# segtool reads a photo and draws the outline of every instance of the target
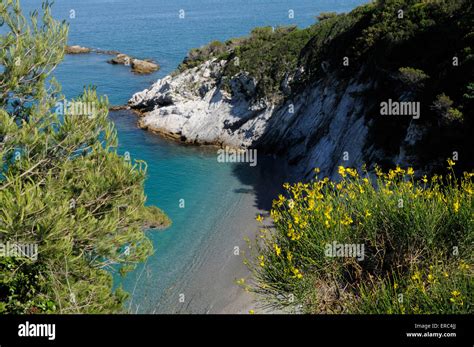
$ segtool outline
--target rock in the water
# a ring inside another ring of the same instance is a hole
[[[137,59],[126,54],[115,51],[97,49],[93,49],[76,45],[71,46],[66,46],[66,54],[83,54],[92,52],[102,54],[116,55],[111,59],[106,62],[111,64],[115,64],[129,66],[131,67],[131,71],[138,74],[147,74],[152,73],[160,69],[159,65],[150,60],[146,59],[146,60]]]
[[[65,49],[66,54],[83,54],[90,53],[91,51],[91,49],[86,47],[83,47],[78,45],[75,45],[71,46],[66,46],[66,51]]]
[[[142,74],[148,74],[156,71],[159,69],[159,65],[149,61],[141,60],[137,59],[133,59],[131,62],[132,71],[135,73]]]
[[[115,64],[119,64],[129,66],[131,65],[132,59],[131,57],[125,54],[119,53],[113,58],[108,61],[108,63]]]
[[[127,66],[131,66],[132,72],[139,74],[147,74],[155,72],[159,69],[159,65],[153,62],[148,60],[144,60],[136,59],[128,55],[122,53],[118,53],[115,57],[108,61],[109,63],[114,64],[119,64]]]
[[[128,110],[131,108],[127,105],[112,105],[114,106],[109,106],[109,111],[115,111]]]

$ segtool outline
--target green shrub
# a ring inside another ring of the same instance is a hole
[[[153,251],[152,243],[145,235],[144,225],[148,222],[164,227],[169,221],[157,208],[145,207],[144,183],[146,175],[146,164],[117,154],[117,133],[108,118],[108,100],[97,96],[94,88],[87,88],[81,97],[70,101],[82,105],[92,105],[90,114],[68,114],[57,112],[57,105],[66,99],[60,93],[60,86],[50,75],[63,58],[68,29],[66,25],[51,18],[49,3],[43,4],[43,18],[39,19],[35,11],[28,20],[22,15],[19,1],[7,0],[0,4],[0,16],[6,27],[1,37],[0,64],[3,68],[0,74],[0,246],[27,244],[37,248],[37,253],[28,257],[9,253],[0,255],[0,313],[24,314],[37,313],[114,313],[123,311],[122,305],[127,296],[123,290],[113,288],[112,270],[125,273],[147,258]]]
[[[430,77],[422,70],[409,67],[401,67],[402,68],[399,68],[400,77],[399,75],[400,80],[408,86],[410,87],[417,88],[422,88],[424,85],[424,81]]]
[[[448,122],[462,122],[463,120],[463,113],[459,110],[455,108],[449,108],[447,114],[447,118]]]
[[[323,21],[334,17],[338,15],[337,14],[336,12],[322,12],[316,17],[318,21]]]

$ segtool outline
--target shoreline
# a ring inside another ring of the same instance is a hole
[[[171,228],[159,233],[149,234],[155,246],[155,253],[125,280],[118,282],[131,294],[130,300],[124,307],[133,313],[158,314],[178,313],[185,314],[200,314],[207,313],[230,314],[234,313],[247,314],[251,309],[258,313],[273,313],[268,309],[264,310],[256,300],[255,294],[246,292],[236,281],[244,277],[247,283],[250,279],[250,271],[243,262],[243,256],[247,250],[246,238],[254,241],[261,226],[255,219],[258,213],[267,217],[272,200],[276,198],[281,189],[285,174],[286,162],[266,156],[260,156],[256,167],[250,167],[248,163],[218,163],[214,153],[210,152],[211,146],[201,146],[203,152],[196,146],[187,145],[145,132],[138,128],[128,129],[135,121],[135,114],[126,110],[112,113],[112,120],[119,123],[118,128],[127,128],[127,132],[140,132],[132,137],[147,139],[161,143],[169,141],[169,145],[175,147],[189,147],[190,155],[194,157],[193,153],[208,153],[204,157],[212,160],[199,165],[206,171],[220,171],[220,173],[208,173],[213,177],[210,182],[204,182],[203,189],[199,189],[192,198],[185,192],[178,191],[178,195],[186,198],[186,210],[181,210],[172,208],[164,209],[174,221]],[[178,300],[180,294],[185,294],[185,302],[181,304]],[[156,171],[149,179],[153,181],[160,177]],[[239,255],[234,255],[234,247],[240,247]]]
[[[257,239],[261,226],[254,218],[259,215],[269,216],[269,210],[255,206],[256,192],[250,191],[242,193],[230,204],[226,205],[225,212],[217,218],[212,228],[201,242],[185,269],[161,294],[148,308],[144,308],[137,313],[176,314],[248,314],[251,310],[258,314],[280,313],[268,307],[264,307],[265,303],[259,301],[256,294],[245,290],[242,286],[235,282],[243,277],[247,285],[252,279],[252,273],[244,262],[244,258],[249,252],[246,238],[250,239],[252,243]],[[266,195],[258,199],[265,199],[270,203],[277,195],[278,188],[282,186],[270,184],[266,187],[262,187]],[[181,294],[185,295],[185,301],[181,304],[177,299]],[[234,255],[235,247],[239,247],[239,255]],[[160,261],[159,254],[156,261]],[[137,298],[133,298],[135,303],[137,302]]]
[[[161,128],[155,128],[151,126],[145,126],[141,123],[141,119],[146,115],[146,112],[141,111],[128,105],[114,105],[109,107],[109,112],[129,111],[135,115],[138,119],[136,123],[137,128],[151,133],[162,138],[184,146],[202,147],[219,148],[224,148],[226,147],[237,150],[242,150],[243,148],[234,146],[223,142],[205,142],[187,141],[187,139],[183,139],[182,135],[178,134],[165,130]]]

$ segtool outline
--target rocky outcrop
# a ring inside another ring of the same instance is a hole
[[[248,95],[252,93],[255,83],[242,73],[230,82],[233,93],[222,88],[219,79],[224,62],[213,60],[174,76],[168,76],[158,81],[148,90],[135,94],[129,102],[130,107],[140,110],[144,113],[139,122],[140,127],[167,135],[188,143],[203,144],[225,144],[230,146],[243,148],[251,146],[263,135],[269,118],[272,114],[272,108],[250,104]]]
[[[159,65],[153,62],[149,61],[136,59],[132,59],[132,60],[131,64],[132,72],[139,74],[149,74],[159,70]]]
[[[210,144],[240,148],[258,148],[260,152],[280,155],[287,160],[295,178],[312,178],[314,168],[320,168],[323,176],[336,177],[338,165],[360,167],[364,164],[391,162],[392,164],[413,165],[417,158],[411,157],[407,148],[413,148],[421,140],[426,129],[414,120],[408,121],[405,133],[400,139],[398,150],[388,153],[385,148],[374,141],[374,135],[379,131],[376,124],[380,119],[379,107],[372,94],[378,89],[377,80],[364,78],[364,68],[350,78],[341,78],[336,71],[321,68],[322,72],[316,80],[306,84],[297,91],[292,91],[289,83],[285,82],[286,98],[278,101],[258,97],[256,91],[256,81],[245,72],[240,72],[227,81],[222,75],[226,62],[214,59],[207,61],[196,67],[173,74],[159,80],[148,89],[135,94],[129,101],[129,106],[141,114],[138,123],[140,127],[183,142],[195,144]],[[299,68],[293,76],[287,76],[286,80],[304,77],[304,70]]]
[[[138,74],[149,74],[159,70],[159,65],[155,63],[150,60],[142,60],[134,58],[128,55],[122,53],[118,53],[115,57],[108,61],[109,63],[114,64],[119,64],[127,66],[131,66],[131,71]]]
[[[71,45],[73,46],[66,46],[65,52],[67,53],[65,54],[86,54],[91,52],[91,49],[89,48],[76,45]]]
[[[263,151],[284,155],[293,167],[297,176],[310,176],[313,168],[318,167],[326,174],[332,176],[337,170],[337,166],[341,164],[352,166],[361,165],[367,158],[377,153],[367,145],[369,118],[366,117],[366,101],[362,95],[374,85],[360,82],[357,78],[344,82],[330,74],[279,104],[255,97],[256,81],[244,72],[239,73],[231,79],[226,89],[220,78],[225,61],[212,60],[178,74],[167,76],[153,84],[151,88],[135,94],[128,103],[130,107],[141,111],[139,122],[140,127],[189,143],[226,145],[240,148],[257,147]]]
[[[149,74],[159,70],[160,66],[151,60],[147,59],[143,60],[134,58],[134,57],[115,51],[84,47],[76,45],[71,46],[66,46],[65,50],[66,54],[80,54],[93,53],[109,55],[113,55],[116,56],[106,62],[108,63],[129,66],[131,67],[131,71],[137,74]]]
[[[108,63],[112,64],[129,65],[130,65],[132,59],[131,57],[127,55],[122,53],[118,53],[115,57],[109,60]]]

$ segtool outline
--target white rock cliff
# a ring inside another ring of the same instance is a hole
[[[308,178],[312,176],[312,170],[318,166],[323,174],[333,178],[336,174],[338,165],[351,166],[360,166],[369,159],[373,159],[382,155],[368,143],[368,134],[371,118],[367,116],[366,100],[363,96],[365,91],[375,87],[372,83],[361,83],[357,77],[347,81],[340,80],[329,73],[322,78],[305,87],[303,91],[288,95],[281,104],[275,105],[264,99],[255,100],[255,81],[244,72],[234,76],[230,82],[232,93],[226,92],[222,86],[220,76],[226,61],[211,60],[186,71],[167,76],[153,84],[151,88],[135,94],[129,102],[130,107],[141,111],[139,126],[189,143],[225,145],[240,148],[256,147],[267,153],[275,153],[285,156],[293,169],[294,176]],[[399,160],[403,160],[401,153]]]

